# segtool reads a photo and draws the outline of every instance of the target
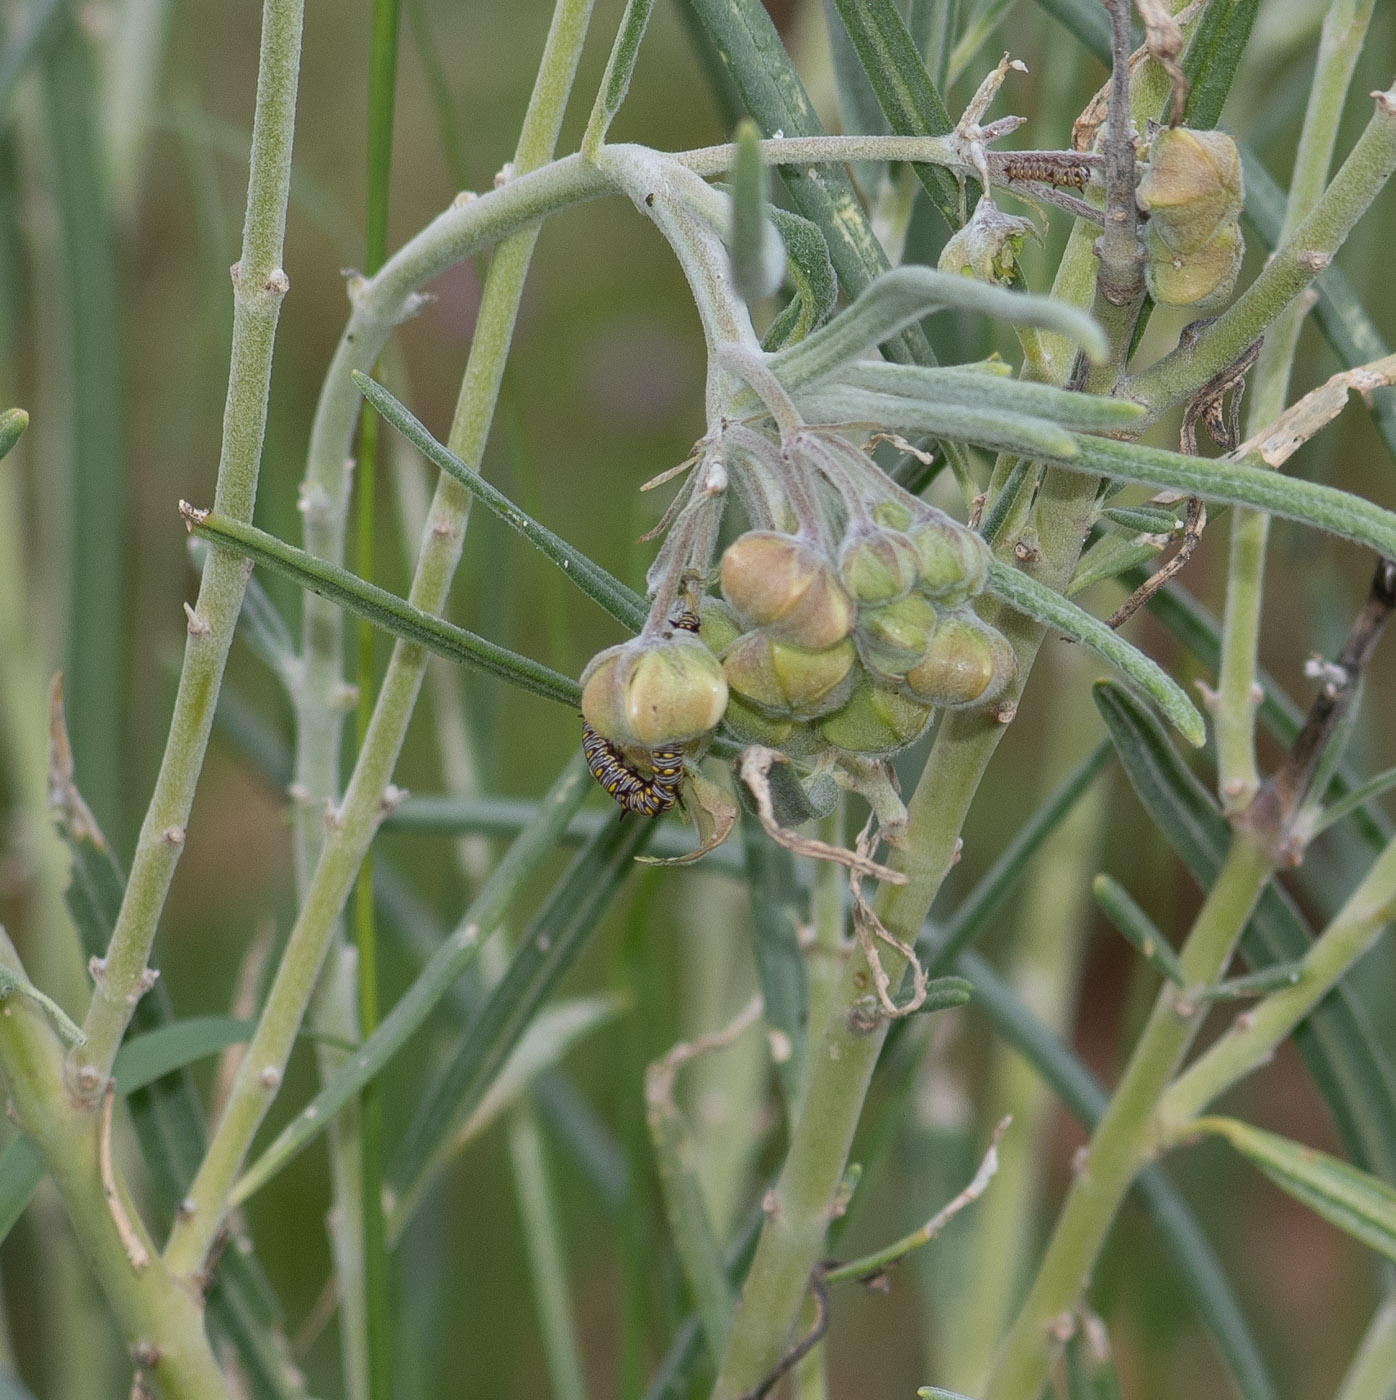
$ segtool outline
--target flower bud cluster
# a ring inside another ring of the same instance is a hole
[[[1225,133],[1176,127],[1158,132],[1151,142],[1147,166],[1137,189],[1138,204],[1148,215],[1143,234],[1146,254],[1146,280],[1151,297],[1163,305],[1194,305],[1203,311],[1221,306],[1233,291],[1245,248],[1239,220],[1243,202],[1241,164],[1235,141]]]
[[[970,603],[984,586],[990,554],[980,536],[943,514],[909,497],[883,500],[848,513],[839,547],[825,552],[807,535],[752,529],[730,544],[721,561],[722,598],[704,600],[701,638],[718,656],[731,694],[725,718],[739,738],[783,748],[796,756],[830,748],[866,755],[890,755],[921,736],[935,709],[989,704],[1016,674],[1015,656],[1005,638],[976,615]],[[870,482],[881,476],[869,461]]]

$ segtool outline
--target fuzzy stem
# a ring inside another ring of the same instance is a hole
[[[1134,1177],[1152,1154],[1154,1115],[1159,1099],[1198,1031],[1202,1018],[1196,1006],[1184,1006],[1172,984],[1163,987],[1073,1183],[1032,1287],[1000,1352],[984,1400],[1033,1400],[1042,1389],[1057,1348],[1069,1333],[1071,1318],[1107,1232]],[[1189,984],[1209,986],[1219,975],[1274,868],[1264,847],[1242,832],[1236,834],[1214,885],[1179,956]]]
[[[336,924],[358,868],[384,813],[383,802],[425,672],[426,655],[420,647],[400,642],[395,647],[345,797],[332,819],[303,905],[222,1118],[190,1193],[191,1209],[173,1229],[166,1253],[171,1270],[186,1277],[198,1272],[226,1213],[228,1192],[277,1088]],[[498,245],[488,276],[448,445],[467,462],[478,463],[482,458],[537,230],[528,226]],[[553,149],[590,16],[592,0],[559,0],[516,154],[516,166],[524,171],[543,165]],[[454,481],[444,477],[438,482],[409,596],[415,606],[435,613],[443,606],[463,545],[471,496]],[[345,370],[338,355],[330,374]]]
[[[1216,716],[1219,787],[1225,811],[1242,811],[1257,793],[1260,781],[1255,752],[1256,681],[1265,556],[1270,522],[1267,514],[1239,507],[1233,518]],[[1280,242],[1289,241],[1322,197],[1352,71],[1372,12],[1373,0],[1346,0],[1330,9],[1324,21],[1322,41],[1296,157]],[[1308,308],[1304,298],[1296,298],[1279,314],[1267,333],[1252,379],[1247,436],[1260,431],[1283,411],[1300,330]]]
[[[104,1194],[92,1115],[71,1100],[64,1083],[62,1048],[40,1010],[17,996],[7,1001],[0,1022],[0,1062],[14,1113],[43,1156],[83,1250],[109,1302],[134,1363],[167,1400],[232,1400],[205,1336],[201,1301],[156,1260],[137,1271]],[[0,930],[0,967],[23,976],[23,970],[7,937]],[[135,1242],[150,1255],[150,1242],[128,1202],[126,1208]]]
[[[1188,1122],[1227,1089],[1268,1060],[1278,1046],[1367,951],[1396,913],[1396,841],[1389,844],[1336,916],[1303,957],[1299,982],[1272,993],[1235,1020],[1229,1030],[1206,1050],[1168,1089],[1159,1107],[1159,1137],[1172,1141]]]
[[[249,570],[244,560],[217,548],[210,552],[189,624],[184,661],[165,752],[135,853],[126,892],[84,1026],[87,1042],[71,1055],[70,1080],[84,1104],[95,1108],[134,1008],[149,983],[146,962],[180,853]],[[215,499],[218,511],[244,523],[251,521],[265,427],[273,350],[280,305],[290,285],[281,267],[289,183],[302,21],[302,0],[265,0],[244,236],[240,260],[234,267],[234,321],[230,371]]]

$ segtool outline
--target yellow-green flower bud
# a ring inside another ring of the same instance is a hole
[[[1030,220],[1002,213],[986,193],[980,199],[970,220],[947,241],[938,260],[939,270],[965,276],[991,283],[1005,284],[1012,282],[1024,239],[1029,235],[1037,237],[1037,230]]]
[[[841,551],[839,573],[842,582],[861,603],[881,603],[904,597],[917,582],[919,561],[911,541],[899,531],[882,529],[863,529],[850,533]]]
[[[815,649],[828,647],[848,636],[854,621],[855,605],[819,552],[795,537],[774,532],[751,531],[738,538],[724,553],[721,566],[723,593],[747,625],[758,626],[792,645]]]
[[[700,623],[699,636],[708,649],[718,656],[742,634],[743,628],[734,610],[723,600],[708,594],[701,599],[699,610]]]
[[[794,647],[774,639],[763,632],[753,632],[736,641],[724,654],[722,663],[730,688],[751,704],[772,715],[808,718],[830,712],[844,702],[851,688],[855,651],[851,639],[846,639],[829,648],[815,651]]]
[[[737,740],[746,744],[759,744],[778,749],[793,757],[801,757],[813,753],[819,746],[818,735],[812,726],[788,717],[769,717],[734,694],[730,698],[724,721]]]
[[[899,501],[879,501],[872,509],[873,518],[879,524],[887,528],[904,532],[913,520],[913,512]]]
[[[1236,142],[1225,133],[1176,127],[1160,131],[1151,144],[1147,167],[1136,192],[1140,208],[1149,214],[1148,226],[1161,243],[1175,253],[1196,252],[1209,242],[1222,224],[1238,220],[1243,202],[1241,165]]]
[[[1163,305],[1191,306],[1203,312],[1220,308],[1231,296],[1243,259],[1244,241],[1238,221],[1224,223],[1200,249],[1184,253],[1167,248],[1153,229],[1152,219],[1144,228],[1144,241],[1147,257],[1145,268],[1147,286],[1154,301]]]
[[[829,744],[847,752],[886,757],[905,747],[920,737],[931,720],[933,708],[895,692],[874,686],[864,677],[860,677],[847,704],[820,723],[820,733]]]
[[[612,742],[649,749],[688,742],[712,730],[722,718],[729,697],[722,666],[697,636],[682,631],[661,642],[632,641],[603,651],[594,658],[583,674],[582,714],[596,731]]]
[[[991,553],[980,536],[940,512],[934,512],[916,523],[908,532],[918,557],[920,568],[920,586],[932,599],[952,606],[978,594],[983,589]]]
[[[914,594],[896,602],[862,611],[855,634],[860,654],[869,668],[880,675],[899,678],[925,654],[937,622],[937,610],[923,595]]]
[[[1017,673],[1017,661],[1011,646],[1001,634],[968,610],[940,618],[924,657],[905,674],[905,688],[913,698],[940,708],[957,708],[989,703],[998,696]]]

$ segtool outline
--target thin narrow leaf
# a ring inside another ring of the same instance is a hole
[[[234,1204],[246,1199],[276,1174],[322,1132],[337,1112],[376,1076],[421,1025],[472,962],[483,939],[494,931],[515,895],[528,882],[590,790],[590,778],[579,758],[568,765],[472,902],[455,931],[442,941],[406,992],[352,1058],[343,1064],[241,1177],[229,1195]]]
[[[768,1024],[788,1038],[791,1054],[777,1061],[776,1069],[787,1104],[797,1103],[805,1056],[808,1006],[807,966],[800,945],[799,930],[808,923],[807,900],[800,886],[793,853],[773,841],[749,813],[741,821],[747,886],[754,932],[753,951]]]
[[[1220,1263],[1192,1213],[1162,1168],[1154,1164],[1136,1176],[1134,1188],[1150,1215],[1203,1324],[1210,1330],[1245,1400],[1275,1400],[1276,1393],[1263,1359]],[[982,957],[966,951],[955,965],[974,985],[973,1002],[988,1016],[996,1031],[1023,1055],[1089,1131],[1098,1124],[1108,1104],[1108,1094],[1078,1056],[1040,1023]]]
[[[1007,363],[992,361],[979,366],[907,366],[859,359],[843,367],[838,376],[838,384],[879,393],[1026,414],[1079,430],[1109,432],[1138,428],[1145,410],[1132,400],[1077,392],[1014,378]]]
[[[1295,1042],[1355,1161],[1396,1182],[1396,1080],[1381,1042],[1375,1036],[1356,997],[1340,982],[1294,1033]],[[1124,688],[1105,681],[1095,687],[1095,699],[1135,792],[1184,865],[1205,890],[1215,881],[1230,837],[1229,827],[1204,787],[1182,761],[1153,717]],[[1312,931],[1287,894],[1272,883],[1263,893],[1241,943],[1241,951],[1253,969],[1302,959],[1313,940]]]
[[[1186,985],[1186,978],[1172,948],[1145,912],[1121,885],[1108,875],[1100,874],[1093,881],[1093,893],[1102,910],[1131,945],[1167,980],[1181,988]]]
[[[595,150],[604,139],[612,121],[625,100],[632,79],[640,48],[655,0],[628,0],[607,64],[583,143],[583,150]]]
[[[1041,458],[1061,461],[1076,454],[1075,443],[1069,431],[1047,420],[999,409],[968,407],[950,402],[897,397],[831,384],[796,397],[796,403],[807,422],[818,424],[863,424],[912,433],[930,433],[942,439],[969,442],[1031,460]]]
[[[739,125],[735,138],[736,150],[731,186],[731,226],[727,241],[733,285],[746,300],[755,301],[773,295],[780,285],[785,267],[784,246],[769,217],[768,178],[760,150],[760,133],[749,119]]]
[[[297,653],[289,628],[259,581],[253,578],[248,581],[243,604],[238,617],[238,633],[263,663],[277,675],[289,691],[294,678]],[[209,549],[206,540],[190,538],[190,553],[196,571],[202,576]]]
[[[866,288],[851,305],[803,341],[775,355],[771,365],[788,389],[795,392],[839,370],[900,330],[928,314],[943,310],[969,311],[991,316],[1014,326],[1029,326],[1052,331],[1083,347],[1094,358],[1103,357],[1107,349],[1104,333],[1092,317],[1065,302],[1001,288],[923,266],[907,266],[884,274]]]
[[[913,136],[944,136],[955,127],[893,0],[835,0],[836,7],[893,134]],[[962,190],[956,177],[942,167],[916,163],[913,170],[952,231],[961,227]],[[970,203],[977,198],[977,188],[967,193]]]
[[[634,631],[639,631],[647,611],[644,599],[568,543],[529,516],[434,437],[406,407],[378,382],[355,370],[353,378],[370,405],[432,463],[469,489],[478,501],[531,542],[589,596],[615,618]]]
[[[1263,996],[1277,990],[1298,984],[1304,974],[1304,964],[1297,962],[1288,962],[1269,966],[1248,974],[1225,980],[1212,987],[1202,989],[1196,996],[1199,1001],[1209,1002],[1245,999]]]
[[[1099,62],[1108,66],[1111,60],[1112,44],[1110,20],[1104,7],[1087,0],[1037,0],[1040,8],[1064,25]]]
[[[929,1014],[965,1005],[972,999],[973,986],[966,978],[958,976],[947,976],[932,979],[928,982],[924,1001],[916,1008],[916,1014]]]
[[[796,295],[763,337],[763,349],[772,351],[804,338],[810,331],[825,321],[838,303],[838,282],[824,237],[814,222],[774,206],[770,212],[785,247],[787,273],[796,290]]]
[[[1385,557],[1396,557],[1396,515],[1352,494],[1328,486],[1223,459],[1205,459],[1103,438],[1077,435],[1078,456],[1061,463],[1072,470],[1095,473],[1123,482],[1173,489],[1214,502],[1244,505],[1367,545]]]
[[[474,1111],[528,1025],[584,945],[648,839],[654,823],[616,820],[577,855],[523,936],[510,967],[466,1031],[457,1051],[425,1096],[390,1169],[388,1178],[398,1201],[394,1219],[400,1229],[443,1158],[458,1126]]]
[[[987,588],[1011,607],[1078,640],[1108,660],[1157,704],[1160,710],[1192,744],[1199,746],[1205,741],[1205,725],[1201,715],[1181,687],[1154,662],[1095,617],[1021,571],[996,560],[990,563]]]
[[[1189,1124],[1189,1130],[1222,1136],[1240,1153],[1261,1169],[1276,1185],[1345,1232],[1396,1262],[1396,1189],[1338,1158],[1233,1119],[1206,1116]]]
[[[67,1047],[79,1046],[85,1043],[85,1037],[80,1027],[71,1019],[60,1005],[18,972],[0,964],[0,1004],[10,995],[18,995],[34,1003],[45,1015],[56,1033]]]
[[[685,8],[697,14],[749,113],[767,138],[781,131],[788,137],[826,135],[823,127],[762,0],[685,0]],[[779,172],[796,209],[818,227],[827,243],[831,260],[847,293],[855,297],[890,265],[847,174],[838,166],[818,166],[782,166]],[[887,347],[891,358],[928,365],[935,359],[920,328],[911,328]]]
[[[930,976],[946,970],[978,937],[1013,891],[1031,860],[1105,768],[1112,750],[1108,741],[1103,741],[1084,757],[1022,827],[967,896],[960,903],[951,919],[938,931],[926,929],[918,940],[917,953]]]
[[[203,1016],[177,1021],[128,1039],[117,1054],[113,1072],[119,1094],[130,1094],[190,1064],[250,1039],[256,1023],[223,1016]]]
[[[1175,509],[1160,507],[1136,506],[1132,507],[1110,507],[1102,511],[1101,518],[1110,525],[1133,534],[1167,535],[1181,529],[1184,522]]]
[[[1388,792],[1396,783],[1396,766],[1383,771],[1364,783],[1348,792],[1346,796],[1328,806],[1314,829],[1315,835],[1337,822],[1363,808],[1374,799]]]
[[[1259,6],[1259,0],[1211,0],[1203,12],[1181,62],[1190,86],[1183,115],[1185,124],[1195,129],[1211,129],[1217,125],[1251,32]]]
[[[530,1090],[539,1076],[559,1065],[577,1043],[615,1018],[623,1008],[620,999],[612,995],[563,1000],[543,1008],[529,1025],[497,1077],[476,1108],[462,1125],[453,1145],[457,1152],[484,1132],[507,1110],[511,1108]]]
[[[576,709],[580,701],[580,687],[571,678],[423,611],[383,589],[260,530],[216,514],[185,507],[188,526],[196,534],[291,579],[297,585],[325,597],[397,637],[460,664],[478,669],[539,695]]]
[[[25,409],[13,408],[0,412],[0,461],[13,449],[28,426],[29,417]]]
[[[38,1149],[27,1136],[21,1135],[14,1138],[0,1154],[0,1242],[4,1241],[10,1230],[23,1212],[44,1175],[44,1164]]]

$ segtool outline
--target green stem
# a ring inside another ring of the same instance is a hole
[[[180,853],[248,574],[243,560],[217,548],[210,553],[189,622],[185,655],[164,757],[138,841],[127,888],[84,1026],[88,1042],[71,1056],[71,1081],[82,1103],[95,1109],[134,1007],[151,982],[146,962]],[[243,248],[234,270],[234,331],[215,502],[220,512],[243,523],[251,521],[266,419],[272,357],[279,309],[290,283],[281,269],[301,38],[302,0],[265,0]]]
[[[1243,811],[1260,787],[1255,749],[1256,679],[1269,516],[1242,507],[1233,517],[1216,715],[1219,790],[1226,812]],[[1373,8],[1373,0],[1341,0],[1325,16],[1318,59],[1300,139],[1279,244],[1287,245],[1323,196],[1348,87]],[[1308,307],[1297,298],[1284,307],[1269,329],[1253,374],[1247,427],[1248,437],[1263,429],[1283,412],[1300,330]]]
[[[1181,1005],[1176,988],[1164,986],[1077,1173],[1035,1280],[997,1359],[984,1400],[1034,1400],[1041,1390],[1107,1232],[1132,1181],[1155,1150],[1154,1116],[1160,1097],[1198,1031],[1202,1018],[1195,1006]],[[1218,877],[1179,956],[1188,983],[1208,985],[1218,977],[1273,869],[1265,849],[1242,833],[1236,833]]]
[[[1169,1088],[1159,1107],[1159,1136],[1172,1140],[1183,1126],[1231,1086],[1264,1063],[1342,977],[1367,952],[1396,912],[1396,842],[1390,843],[1345,904],[1301,960],[1302,975],[1297,983],[1276,991],[1236,1018],[1230,1029],[1188,1068]]]
[[[74,1230],[109,1303],[133,1360],[167,1400],[232,1400],[204,1333],[202,1301],[155,1258],[137,1269],[128,1250],[144,1250],[148,1261],[153,1249],[123,1187],[118,1189],[130,1237],[124,1242],[116,1215],[105,1198],[92,1114],[71,1099],[65,1085],[62,1048],[40,1011],[19,998],[6,1003],[0,1022],[0,1063],[15,1116],[42,1154]],[[7,937],[0,930],[0,967],[23,977],[22,968]]]
[[[399,642],[394,648],[368,730],[342,803],[328,822],[323,847],[260,1020],[241,1065],[224,1113],[190,1193],[190,1210],[174,1226],[166,1252],[170,1268],[183,1277],[198,1273],[226,1214],[228,1194],[253,1137],[275,1093],[334,930],[355,875],[383,815],[383,804],[425,672],[426,654],[419,646]],[[469,463],[481,461],[536,234],[530,226],[498,245],[488,276],[448,446]],[[554,146],[591,12],[591,0],[559,0],[516,154],[517,168],[530,171],[548,159]],[[453,480],[439,481],[410,592],[411,605],[433,614],[442,608],[462,548],[470,498]],[[337,355],[336,365],[355,400],[358,392]]]

